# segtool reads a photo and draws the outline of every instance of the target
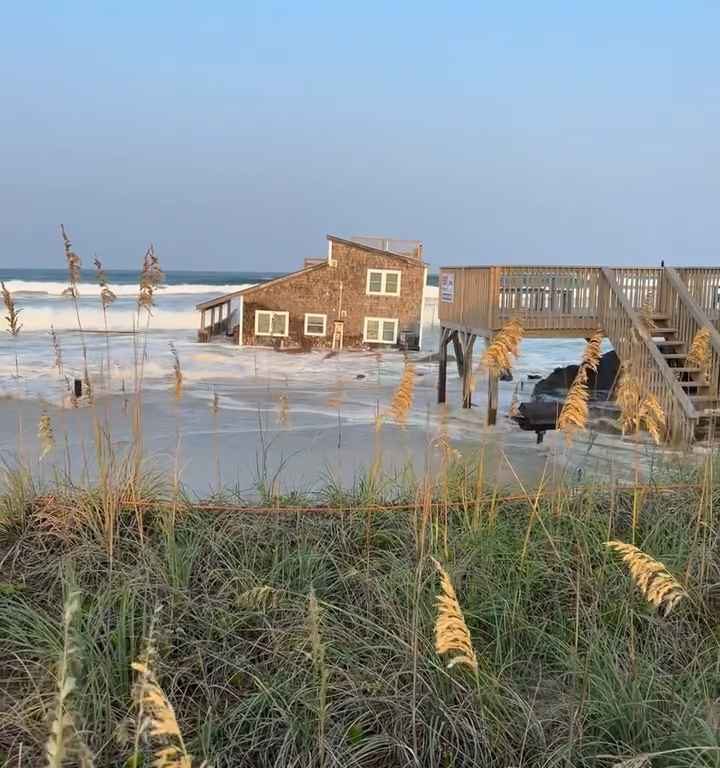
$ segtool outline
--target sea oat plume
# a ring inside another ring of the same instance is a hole
[[[571,386],[558,419],[558,428],[564,433],[566,441],[570,442],[575,432],[586,428],[589,414],[588,403],[590,394],[585,379],[584,368],[580,368]]]
[[[415,366],[406,360],[402,376],[399,384],[394,393],[391,403],[390,410],[396,423],[402,426],[406,424],[408,415],[412,406],[415,380]]]
[[[138,673],[134,688],[135,700],[138,712],[136,740],[144,736],[155,741],[153,768],[191,768],[191,757],[187,752],[173,707],[156,678],[154,664],[156,652],[154,631],[155,618],[153,618],[148,635],[145,651],[139,660],[131,664],[132,669]],[[159,614],[159,608],[155,609],[155,617]],[[136,760],[138,754],[136,741]]]
[[[633,434],[638,431],[640,420],[640,407],[642,399],[642,395],[639,378],[633,375],[627,365],[622,365],[621,376],[617,391],[616,400],[617,404],[620,409],[620,425],[623,434]]]
[[[524,329],[518,318],[511,318],[496,335],[485,351],[481,359],[481,365],[494,373],[499,375],[511,371],[514,360],[519,354],[519,346],[524,334]]]
[[[623,560],[629,568],[631,576],[644,598],[656,608],[662,609],[666,616],[680,600],[687,596],[685,589],[672,575],[662,563],[654,559],[635,546],[621,541],[614,540],[606,542],[607,547],[621,554]]]
[[[646,292],[640,310],[640,317],[648,331],[654,330],[656,325],[654,321],[653,316],[655,309],[655,293],[652,289]]]
[[[64,291],[64,295],[77,296],[77,285],[81,279],[81,262],[80,258],[74,251],[63,225],[61,223],[61,235],[63,240],[66,260],[67,264],[70,287]]]
[[[279,398],[278,405],[278,422],[282,427],[287,427],[289,423],[289,399],[287,393],[282,393]]]
[[[38,437],[40,444],[41,450],[40,461],[50,452],[55,448],[55,441],[54,432],[51,419],[47,413],[43,413],[39,419],[38,428]]]
[[[96,257],[94,260],[94,264],[96,269],[96,278],[98,283],[101,288],[100,295],[102,306],[105,311],[117,298],[113,291],[109,287],[106,274],[103,268],[101,261]]]
[[[213,414],[216,415],[218,414],[220,409],[219,400],[219,396],[216,390],[213,388],[213,395],[211,403],[211,409]]]
[[[58,370],[58,374],[62,377],[64,375],[62,353],[60,341],[52,324],[50,327],[50,332],[54,354],[54,367]]]
[[[138,304],[139,309],[144,309],[149,315],[154,304],[154,294],[157,289],[162,286],[165,277],[160,267],[159,260],[155,253],[152,243],[146,251],[143,261],[143,267],[141,272],[139,285]]]
[[[439,572],[441,583],[441,591],[436,600],[438,611],[435,627],[435,645],[437,653],[442,656],[446,654],[453,654],[452,658],[447,665],[449,669],[457,665],[462,665],[477,673],[478,669],[478,663],[469,632],[460,604],[449,576],[438,561],[433,558],[433,562]]]
[[[8,313],[5,317],[8,327],[8,331],[13,337],[17,337],[23,325],[19,321],[19,316],[22,310],[17,308],[13,298],[5,283],[0,281],[0,286],[4,305]]]
[[[587,369],[597,372],[601,356],[601,350],[604,334],[602,330],[599,329],[595,331],[587,342],[583,355],[581,365]]]
[[[707,378],[710,366],[712,350],[711,347],[711,334],[710,329],[703,327],[695,335],[692,341],[686,360],[687,366],[700,368],[705,378]]]
[[[651,394],[647,394],[642,400],[639,407],[639,417],[641,422],[657,444],[661,443],[665,437],[666,422],[664,410],[655,395]]]

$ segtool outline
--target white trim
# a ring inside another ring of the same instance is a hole
[[[396,344],[398,336],[399,318],[364,317],[363,338],[363,342],[367,343],[388,344]],[[368,321],[377,321],[379,324],[379,339],[370,339],[367,335],[367,329]],[[383,339],[384,324],[389,322],[394,324],[394,333],[392,341]]]
[[[366,281],[366,295],[375,295],[399,297],[401,290],[401,286],[402,270],[396,270],[369,268],[368,267]],[[381,276],[381,291],[371,291],[370,288],[371,273],[379,273]],[[386,288],[388,274],[393,274],[397,275],[397,292],[388,292]]]
[[[423,279],[421,295],[420,323],[419,328],[419,333],[418,346],[421,351],[422,349],[423,329],[424,325],[425,305],[426,296],[425,298],[427,279],[427,266],[423,273]]]
[[[327,315],[322,313],[305,313],[304,318],[304,336],[325,337],[327,333]],[[308,331],[308,317],[318,318],[322,318],[323,330],[321,333],[313,332]]]
[[[257,336],[280,337],[288,337],[289,333],[289,312],[285,311],[263,310],[255,310],[255,322],[254,335]],[[283,315],[285,319],[285,333],[272,333],[272,321],[274,315]],[[266,333],[260,333],[258,330],[258,320],[260,315],[270,315],[270,331]]]
[[[244,325],[244,297],[240,295],[239,312],[239,332],[238,345],[243,347],[244,343],[243,337]]]

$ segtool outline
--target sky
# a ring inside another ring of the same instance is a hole
[[[717,264],[720,242],[717,210],[720,197],[720,3],[714,2],[469,2],[233,2],[29,0],[2,4],[0,62],[0,265],[6,267],[64,266],[58,227],[62,222],[87,265],[96,252],[111,269],[138,266],[148,242],[153,241],[165,269],[289,270],[326,251],[325,235],[378,235],[421,240],[430,264],[658,264]]]

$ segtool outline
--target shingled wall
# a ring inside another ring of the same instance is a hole
[[[423,298],[424,266],[421,262],[393,257],[382,252],[333,241],[332,256],[337,265],[333,267],[326,263],[304,270],[286,278],[251,289],[244,294],[243,327],[243,343],[307,348],[331,346],[334,321],[340,319],[344,320],[344,346],[348,348],[363,346],[364,317],[399,318],[399,331],[408,330],[418,332]],[[368,269],[394,269],[402,272],[400,296],[367,296],[366,291]],[[287,338],[254,336],[256,310],[289,311],[289,334]],[[304,313],[327,314],[327,333],[324,338],[304,335]],[[344,312],[342,318],[337,314],[340,303]]]

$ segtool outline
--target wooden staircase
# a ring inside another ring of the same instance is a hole
[[[669,437],[675,441],[688,443],[718,435],[720,396],[720,336],[709,319],[695,303],[675,270],[667,267],[656,282],[655,310],[646,316],[639,305],[642,292],[634,288],[633,281],[618,270],[603,269],[605,284],[602,291],[601,312],[604,327],[621,360],[634,360],[645,389],[655,394],[661,402],[667,418]],[[694,336],[702,328],[710,329],[712,355],[708,365],[702,368],[687,364],[687,356]]]

